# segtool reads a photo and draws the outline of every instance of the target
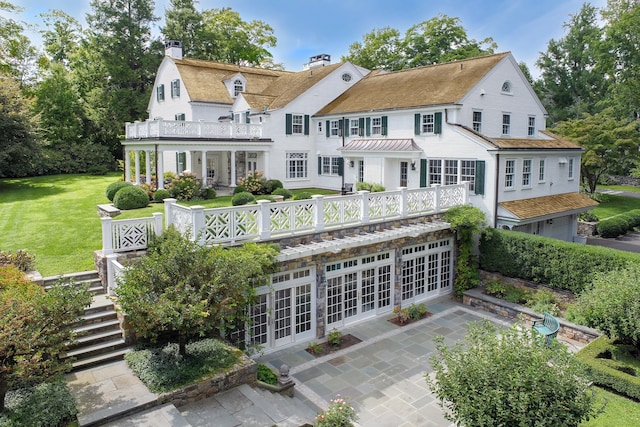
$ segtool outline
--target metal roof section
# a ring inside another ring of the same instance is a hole
[[[343,147],[337,149],[346,152],[356,151],[363,152],[422,152],[423,150],[415,143],[413,139],[357,139],[351,141]]]

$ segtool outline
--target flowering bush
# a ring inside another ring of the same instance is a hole
[[[190,200],[196,197],[202,197],[202,188],[200,183],[196,179],[196,175],[188,173],[183,173],[181,177],[173,179],[165,188],[170,192],[171,196],[179,200]]]
[[[245,178],[239,178],[239,184],[245,188],[249,192],[255,195],[265,194],[266,179],[264,178],[263,173],[259,171],[249,172]]]
[[[317,416],[315,425],[318,427],[352,427],[358,418],[355,410],[348,402],[337,395],[335,399],[331,400],[327,410]]]

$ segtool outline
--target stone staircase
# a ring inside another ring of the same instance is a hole
[[[93,300],[90,306],[85,309],[82,319],[75,329],[76,333],[76,342],[68,346],[66,357],[74,357],[73,370],[79,370],[122,358],[130,350],[129,346],[125,343],[113,303],[107,297],[96,270],[87,272],[75,273],[62,276],[62,280],[66,283],[74,282],[76,284],[88,283],[90,291],[93,295]],[[43,284],[45,288],[60,280],[60,276],[45,278]]]

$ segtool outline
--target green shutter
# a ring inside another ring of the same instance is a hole
[[[349,137],[350,135],[350,119],[345,119],[344,129],[344,133],[345,137]]]
[[[250,111],[246,111],[245,114],[245,123],[249,124],[250,122]]]
[[[338,174],[339,176],[343,176],[344,162],[344,158],[339,158],[338,161]]]
[[[318,159],[318,175],[322,175],[322,157],[319,156]]]
[[[286,135],[292,135],[292,114],[286,114],[285,117],[286,121],[285,125],[286,129]]]
[[[485,190],[485,161],[476,160],[475,169],[475,189],[474,191],[476,195],[483,195]]]
[[[309,115],[304,115],[304,135],[309,135],[309,124],[310,120],[309,119]]]
[[[330,121],[328,120],[326,120],[326,137],[329,138],[330,136],[330,131],[331,133],[330,126]]]
[[[371,118],[369,117],[367,117],[366,120],[365,132],[366,136],[370,136],[371,134]]]
[[[365,119],[363,118],[359,118],[359,136],[364,136],[365,123]]]
[[[344,122],[341,118],[339,121],[338,119],[338,130],[339,128],[338,136],[343,136]]]
[[[434,133],[437,134],[441,134],[442,132],[442,112],[436,112],[434,115]]]
[[[421,114],[419,113],[415,113],[414,118],[414,131],[415,135],[420,135],[421,133]]]
[[[427,187],[427,174],[428,170],[427,159],[420,159],[420,187]]]
[[[386,116],[382,116],[382,121],[381,119],[382,127],[382,135],[384,136],[388,135],[387,126],[388,128],[388,117]]]

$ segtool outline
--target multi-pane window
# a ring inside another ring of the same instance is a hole
[[[358,163],[358,182],[364,182],[364,162],[363,160],[359,160]]]
[[[429,185],[438,184],[442,184],[442,160],[436,159],[429,159]]]
[[[469,182],[469,188],[472,193],[475,189],[475,168],[476,162],[473,160],[462,160],[460,164],[461,172],[461,181],[465,181]]]
[[[528,136],[534,136],[535,134],[535,117],[533,116],[529,116],[528,119]]]
[[[175,114],[174,117],[176,121],[185,121],[186,115],[185,117],[185,113],[178,113],[180,114]]]
[[[473,130],[477,132],[481,132],[482,128],[482,112],[478,111],[474,111],[473,114],[472,120],[472,124]]]
[[[165,99],[164,84],[161,84],[157,86],[157,100],[160,101],[164,101]]]
[[[323,132],[323,123],[322,121],[318,121],[317,124],[317,130],[318,134],[322,134]]]
[[[242,81],[243,80],[237,79],[234,82],[234,97],[237,97],[240,93],[244,91],[244,85]]]
[[[330,123],[330,135],[333,136],[340,136],[339,127],[339,121],[337,120],[331,120]]]
[[[353,119],[349,120],[349,134],[352,136],[358,136],[359,134],[359,120],[357,119]]]
[[[304,132],[304,128],[303,115],[292,114],[292,133],[295,134],[301,134]]]
[[[176,98],[180,97],[180,80],[178,79],[176,79],[171,81],[171,96],[172,98]]]
[[[339,175],[340,157],[322,157],[322,175]]]
[[[382,133],[382,121],[381,117],[375,117],[371,119],[371,134],[374,135],[381,135]]]
[[[545,159],[540,159],[539,162],[539,168],[538,181],[540,182],[544,182],[545,180]]]
[[[513,189],[514,187],[515,165],[515,160],[506,160],[505,165],[505,178],[504,183],[505,189]]]
[[[435,118],[434,114],[423,114],[422,117],[422,133],[434,133],[434,128]]]
[[[531,160],[529,159],[525,159],[524,161],[523,159],[522,172],[522,186],[525,187],[530,187],[531,183]]]
[[[307,178],[308,172],[308,153],[291,152],[286,154],[286,179],[294,179]]]
[[[402,187],[406,187],[408,183],[408,162],[400,162],[400,186]]]
[[[574,177],[574,160],[575,159],[571,158],[569,159],[568,160],[568,179],[573,179]]]
[[[510,114],[503,114],[502,119],[502,134],[504,135],[508,135],[510,134],[511,116]]]
[[[457,184],[458,180],[458,160],[445,160],[445,180],[444,185],[450,185]]]

